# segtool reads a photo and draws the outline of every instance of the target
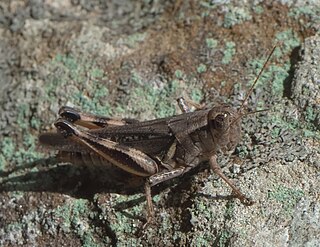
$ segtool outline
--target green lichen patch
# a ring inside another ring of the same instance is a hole
[[[219,237],[218,246],[221,247],[228,246],[228,244],[230,240],[230,238],[234,235],[229,230],[223,229],[220,234]]]
[[[264,11],[263,7],[259,5],[256,5],[252,7],[253,12],[257,14],[262,14]]]
[[[319,28],[318,24],[320,20],[320,9],[319,2],[317,1],[309,2],[307,3],[309,4],[304,4],[298,5],[290,9],[288,16],[292,17],[299,21],[302,25],[308,28],[315,28],[319,33]],[[308,19],[306,21],[305,17],[306,18]]]
[[[207,71],[207,66],[204,64],[199,64],[198,68],[197,66],[197,71],[199,74],[203,73]]]
[[[126,45],[131,48],[133,48],[139,44],[139,43],[144,41],[147,35],[146,33],[137,33],[130,35],[125,38],[124,39],[119,41],[120,45],[122,42],[122,44]]]
[[[301,42],[297,34],[291,29],[289,29],[284,31],[276,33],[276,41],[278,41],[279,46],[275,53],[275,56],[278,58],[283,55],[291,55],[290,52],[295,48],[301,45]]]
[[[240,24],[244,22],[252,19],[252,17],[250,13],[246,8],[238,7],[230,7],[226,13],[224,17],[223,27],[229,28],[237,24]]]
[[[268,194],[268,198],[272,200],[274,200],[282,204],[282,209],[283,213],[288,215],[292,215],[294,208],[296,204],[304,195],[303,191],[296,189],[294,189],[278,185],[280,186],[275,186]]]
[[[131,89],[128,95],[128,103],[126,106],[126,111],[136,116],[138,114],[143,114],[146,119],[157,117],[156,118],[168,117],[176,114],[177,105],[176,101],[177,97],[193,95],[193,97],[197,98],[201,97],[201,90],[202,84],[196,82],[195,77],[189,75],[179,70],[175,72],[177,79],[173,79],[169,81],[164,80],[150,81],[139,72],[133,69],[131,76]],[[184,82],[186,81],[190,82],[187,84]]]
[[[111,194],[109,198],[109,205],[101,204],[100,207],[103,213],[100,215],[101,219],[106,221],[105,224],[108,224],[112,232],[116,233],[117,237],[117,241],[122,244],[127,243],[131,246],[135,246],[140,244],[140,239],[135,236],[142,229],[140,228],[145,223],[140,220],[146,218],[145,202],[141,203],[129,203],[135,201],[139,201],[142,195],[138,193],[133,195],[127,195]],[[146,231],[150,229],[147,228]]]
[[[73,199],[67,201],[64,205],[57,207],[53,212],[53,216],[57,218],[57,220],[61,221],[61,226],[62,230],[66,233],[74,233],[81,241],[83,246],[101,246],[101,244],[98,244],[93,233],[93,230],[91,226],[91,222],[89,220],[92,216],[92,212],[88,206],[88,201],[84,199]]]
[[[260,87],[267,91],[271,91],[272,95],[282,97],[284,93],[285,87],[285,80],[291,75],[289,74],[291,65],[290,62],[290,57],[292,50],[300,45],[300,41],[295,32],[291,29],[285,31],[276,33],[276,40],[279,41],[270,62],[261,75],[257,83],[256,87]],[[264,59],[255,59],[248,61],[249,74],[251,70],[252,75],[249,77],[254,78],[258,74],[266,61],[265,57]]]
[[[290,67],[289,63],[285,63],[281,65],[280,66],[271,64],[264,70],[257,83],[256,87],[260,87],[265,89],[266,90],[271,91],[274,96],[282,97],[284,92],[284,82],[289,75],[289,71]],[[253,70],[255,75],[251,75],[252,79],[257,74],[258,74],[266,60],[260,59],[256,60],[253,60],[249,61],[249,67]]]
[[[235,43],[230,41],[231,42],[226,42],[225,49],[223,53],[222,64],[227,64],[231,62],[232,61],[232,57],[235,55],[236,51],[236,45]]]
[[[167,84],[162,84],[158,86],[151,82],[146,82],[142,76],[137,72],[133,72],[132,77],[133,88],[129,96],[129,110],[135,113],[143,112],[147,116],[163,117],[172,115],[175,113],[175,109],[172,103],[169,99],[169,95],[174,94],[176,89],[176,85],[175,80]]]
[[[33,162],[42,158],[44,155],[37,150],[37,137],[29,133],[24,133],[22,137],[23,141],[22,143],[17,143],[14,139],[10,137],[6,137],[0,142],[1,156],[1,163],[0,168],[1,166],[4,171],[8,165],[22,166]]]
[[[301,121],[293,117],[290,117],[284,118],[282,114],[280,113],[284,110],[280,108],[282,106],[278,106],[273,110],[277,111],[272,114],[272,115],[267,121],[271,124],[272,122],[273,127],[270,133],[273,138],[275,138],[279,137],[280,133],[285,131],[289,131],[296,134],[301,133],[298,135],[304,137],[308,138],[311,137],[320,140],[320,135],[313,124],[309,122]]]
[[[206,45],[208,49],[212,49],[216,48],[218,44],[218,40],[212,38],[208,38],[204,41],[206,41]]]
[[[58,54],[50,66],[50,70],[55,72],[49,74],[48,79],[45,85],[45,90],[46,94],[44,100],[54,103],[58,94],[62,104],[70,104],[86,112],[90,112],[102,115],[110,115],[112,111],[108,99],[109,94],[107,81],[107,77],[104,73],[93,61],[82,58],[77,58],[75,57]]]
[[[182,79],[184,75],[182,71],[180,70],[176,70],[175,73],[175,77],[178,79]]]

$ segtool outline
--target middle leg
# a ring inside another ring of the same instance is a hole
[[[197,109],[198,110],[203,109],[204,106],[187,99],[185,99],[182,97],[181,97],[177,99],[177,102],[180,109],[183,113],[186,113],[191,112],[190,106],[191,106]]]

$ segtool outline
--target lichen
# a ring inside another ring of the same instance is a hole
[[[282,204],[282,212],[285,214],[292,215],[294,208],[296,204],[304,195],[303,191],[296,189],[290,188],[280,185],[279,186],[275,186],[268,194],[269,199],[274,200]]]

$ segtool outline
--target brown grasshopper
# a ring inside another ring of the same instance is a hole
[[[238,111],[227,104],[216,106],[210,109],[199,109],[193,112],[190,111],[190,103],[182,98],[178,99],[179,106],[183,113],[175,116],[141,122],[133,119],[124,119],[120,120],[84,113],[69,107],[62,107],[59,112],[60,118],[54,123],[59,133],[47,133],[40,135],[39,139],[42,144],[48,145],[58,150],[63,154],[69,154],[69,160],[73,161],[72,157],[82,157],[88,167],[94,163],[103,166],[110,163],[136,176],[145,177],[145,193],[147,201],[148,215],[148,222],[152,220],[154,215],[151,193],[151,187],[170,179],[180,176],[204,161],[208,161],[213,171],[223,179],[232,189],[234,195],[245,205],[253,205],[253,201],[245,196],[223,173],[216,159],[219,152],[223,153],[234,150],[235,146],[240,142],[241,120],[243,107],[275,49],[274,46]]]

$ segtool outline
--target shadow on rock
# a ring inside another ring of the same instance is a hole
[[[144,182],[143,178],[134,176],[116,167],[96,167],[92,168],[74,165],[69,163],[60,163],[54,158],[50,158],[48,159],[42,159],[34,162],[14,169],[7,172],[0,172],[0,191],[22,191],[45,192],[53,192],[65,194],[78,198],[82,198],[89,199],[93,198],[94,194],[101,192],[108,193],[114,193],[130,195],[142,191]]]

